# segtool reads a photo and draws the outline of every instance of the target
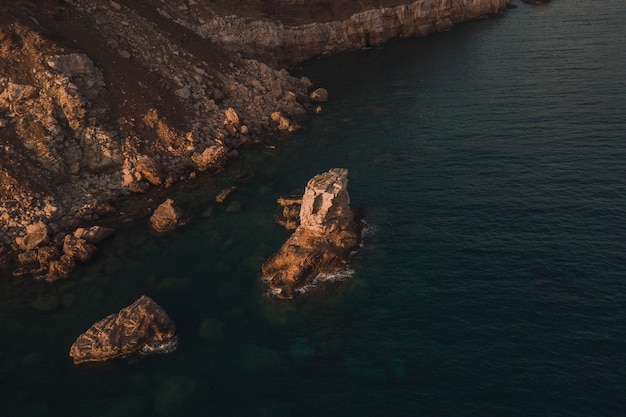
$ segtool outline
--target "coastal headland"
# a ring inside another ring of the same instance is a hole
[[[180,0],[166,2],[129,0],[106,1],[84,0],[43,0],[12,2],[1,0],[0,5],[0,253],[3,270],[52,281],[68,276],[77,262],[88,262],[100,241],[112,234],[120,218],[119,202],[165,189],[176,183],[195,180],[200,175],[217,175],[246,145],[261,144],[271,135],[287,135],[298,128],[298,122],[327,98],[312,79],[291,76],[287,68],[303,60],[386,43],[390,38],[422,36],[451,28],[455,24],[503,13],[509,0],[363,0],[269,0],[264,2]]]

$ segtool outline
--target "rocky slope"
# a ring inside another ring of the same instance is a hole
[[[343,0],[269,0],[261,3],[242,0],[174,0],[167,2],[156,0],[58,0],[0,1],[0,256],[7,268],[52,280],[66,276],[81,258],[67,241],[87,247],[90,242],[76,236],[79,228],[115,224],[118,199],[167,187],[176,182],[191,180],[202,172],[217,173],[243,144],[261,142],[269,133],[295,130],[298,118],[307,114],[312,84],[307,78],[295,78],[279,65],[338,51],[380,44],[394,36],[419,36],[435,30],[443,30],[460,21],[480,18],[504,10],[506,0],[424,0],[411,2],[392,0],[365,0],[358,2]]]

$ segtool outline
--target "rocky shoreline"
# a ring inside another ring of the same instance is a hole
[[[241,8],[239,15],[225,13],[231,2],[209,4],[195,0],[162,2],[73,0],[60,2],[40,1],[26,2],[0,2],[0,228],[0,256],[4,269],[53,281],[69,275],[76,262],[88,262],[99,241],[110,235],[120,218],[118,202],[137,194],[147,194],[205,174],[217,174],[247,144],[262,143],[265,137],[297,130],[298,122],[328,97],[307,78],[293,78],[283,66],[318,56],[379,44],[397,36],[423,36],[431,32],[445,30],[457,23],[503,12],[509,0],[428,0],[405,2],[392,0],[362,3],[285,0],[270,2],[276,9]],[[321,6],[327,15],[325,21],[314,21]]]

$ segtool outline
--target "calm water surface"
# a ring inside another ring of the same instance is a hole
[[[0,277],[0,415],[15,416],[621,416],[626,414],[626,109],[626,3],[620,0],[555,0],[543,7],[521,4],[501,17],[463,25],[424,39],[395,41],[386,46],[307,63],[299,71],[330,90],[331,99],[321,115],[309,118],[301,132],[276,144],[278,148],[250,150],[218,180],[198,184],[195,190],[176,193],[175,200],[195,216],[192,224],[169,236],[156,239],[146,230],[144,218],[102,246],[96,262],[82,268],[70,280],[51,286],[10,277]],[[364,209],[371,231],[354,262],[355,274],[349,280],[314,291],[291,304],[267,299],[259,277],[260,265],[288,235],[273,223],[277,196],[303,187],[309,177],[333,167],[348,167],[352,202]],[[171,355],[99,366],[74,367],[67,353],[74,339],[94,322],[134,301],[140,294],[148,294],[166,309],[179,328],[180,348]],[[229,208],[213,203],[214,191],[231,183],[240,186]]]

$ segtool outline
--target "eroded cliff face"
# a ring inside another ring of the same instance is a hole
[[[277,63],[293,63],[316,57],[369,46],[379,46],[392,38],[403,37],[417,37],[449,29],[457,23],[483,18],[500,13],[506,9],[510,0],[419,0],[410,2],[387,2],[390,6],[358,11],[359,5],[354,4],[355,12],[349,16],[330,21],[299,24],[291,24],[268,19],[254,20],[250,17],[244,18],[234,15],[216,17],[207,21],[180,20],[180,22],[205,38],[209,39],[231,50],[240,52],[251,57],[259,57]],[[292,12],[297,13],[295,6]]]
[[[393,37],[419,36],[448,28],[456,23],[502,12],[507,0],[425,0],[410,2],[395,0],[269,0],[261,3],[242,0],[174,0],[167,2],[152,0],[82,0],[17,2],[0,0],[0,260],[10,260],[18,272],[55,280],[70,273],[75,262],[85,258],[66,248],[81,227],[114,226],[119,221],[116,206],[121,197],[167,187],[177,182],[191,180],[202,172],[218,173],[243,144],[262,142],[269,134],[295,131],[298,119],[310,110],[309,95],[314,87],[308,78],[295,78],[280,66],[316,56],[383,43]],[[17,242],[30,241],[34,224],[46,226],[46,238],[27,248]]]

